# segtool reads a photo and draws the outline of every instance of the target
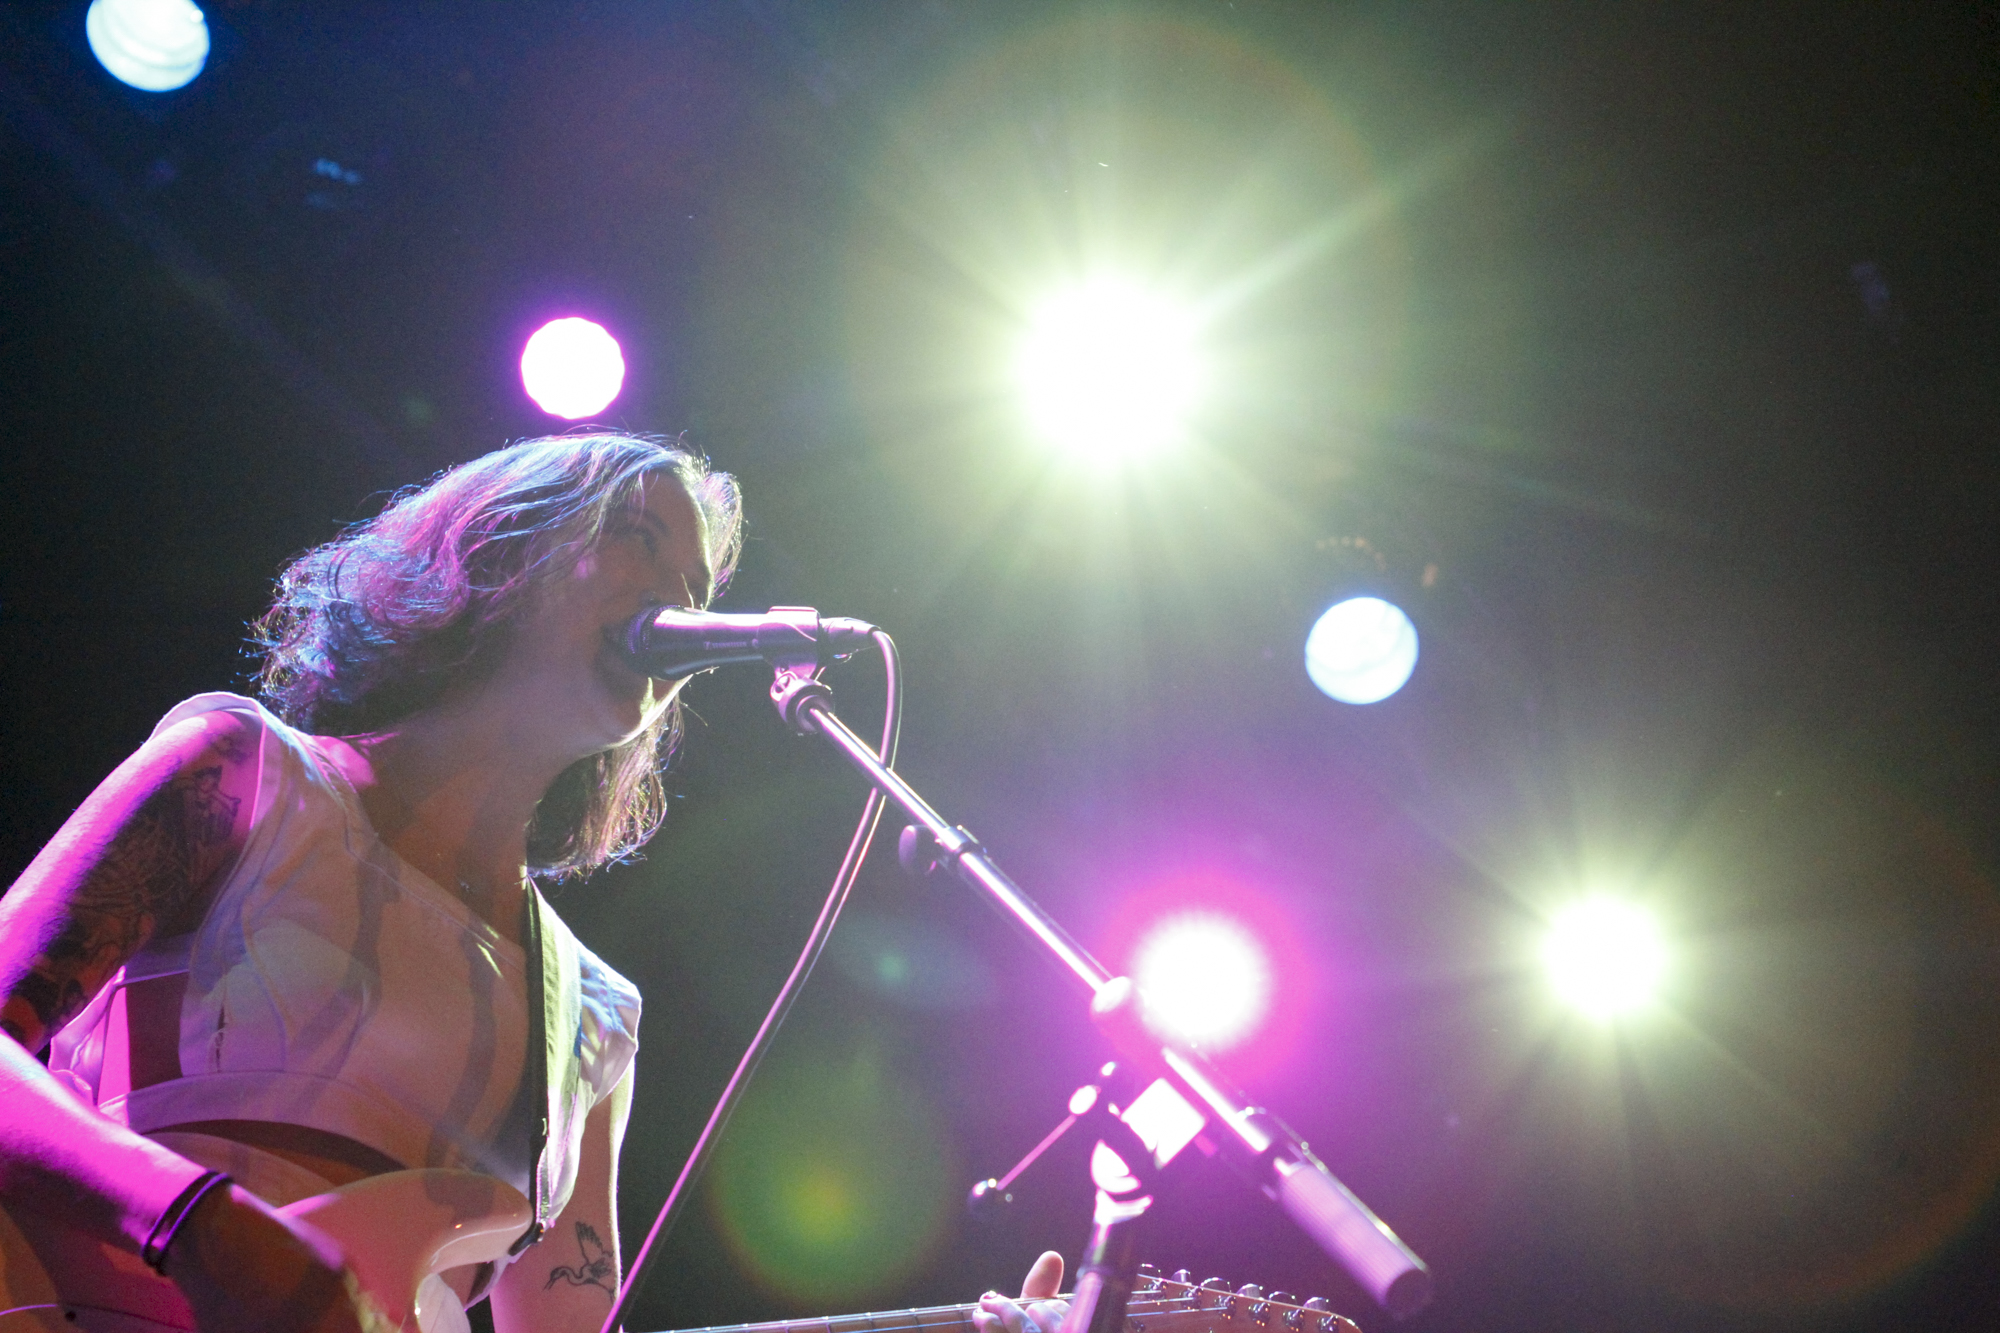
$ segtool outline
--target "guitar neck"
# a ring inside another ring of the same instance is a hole
[[[1142,1275],[1128,1302],[1125,1333],[1361,1333],[1354,1323],[1331,1311],[1324,1299],[1302,1302],[1286,1293],[1267,1293],[1253,1285],[1232,1290],[1218,1278],[1196,1285],[1182,1271],[1166,1279],[1149,1270]],[[974,1333],[972,1304],[683,1330],[679,1333]]]
[[[715,1326],[679,1331],[683,1333],[975,1333],[971,1315],[976,1307],[971,1305],[953,1305],[926,1308],[747,1324]]]

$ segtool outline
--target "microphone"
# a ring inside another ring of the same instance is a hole
[[[777,606],[764,613],[732,614],[663,606],[643,611],[630,625],[622,649],[633,669],[657,678],[678,678],[737,662],[767,662],[775,666],[820,666],[869,646],[875,626],[855,619],[840,617],[821,618],[814,608]]]

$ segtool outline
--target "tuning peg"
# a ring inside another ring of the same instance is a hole
[[[1174,1271],[1170,1276],[1169,1281],[1184,1286],[1192,1285],[1191,1271],[1183,1267]]]
[[[1194,1295],[1197,1308],[1224,1308],[1232,1297],[1232,1293],[1226,1280],[1220,1277],[1212,1277],[1202,1281]]]
[[[1158,1290],[1162,1284],[1161,1274],[1157,1266],[1147,1263],[1141,1263],[1137,1269],[1135,1290],[1149,1292]]]
[[[1229,1303],[1229,1312],[1232,1317],[1240,1310],[1254,1323],[1262,1325],[1268,1310],[1263,1288],[1259,1284],[1249,1283],[1238,1288],[1233,1294]]]
[[[1285,1326],[1289,1329],[1298,1329],[1300,1316],[1298,1308],[1299,1299],[1295,1294],[1282,1291],[1271,1292],[1267,1299],[1270,1305],[1275,1308],[1283,1308],[1285,1312],[1283,1316]]]
[[[1330,1303],[1324,1297],[1315,1297],[1303,1303],[1302,1312],[1310,1312],[1317,1317],[1311,1324],[1311,1328],[1320,1333],[1333,1333],[1342,1325],[1350,1323],[1332,1311]]]

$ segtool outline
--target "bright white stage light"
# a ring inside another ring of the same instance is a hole
[[[1201,393],[1203,376],[1194,321],[1185,310],[1135,287],[1107,280],[1091,283],[1051,299],[1034,312],[1020,350],[1017,372],[1031,422],[1050,444],[1081,456],[1106,460],[1133,457],[1177,442]]]
[[[1410,678],[1418,657],[1418,636],[1412,620],[1397,606],[1376,597],[1356,597],[1340,602],[1322,614],[1309,633],[1305,647],[1305,668],[1316,688],[1335,700],[1357,705],[1378,702],[1396,693]]]
[[[536,331],[527,341],[520,360],[523,384],[530,397],[549,414],[572,420],[593,416],[613,401],[621,390],[626,366],[618,343],[602,326],[581,317],[556,318]]]
[[[1667,950],[1656,919],[1646,910],[1631,903],[1609,898],[1590,898],[1573,903],[1555,916],[1543,945],[1542,958],[1551,985],[1562,999],[1593,1018],[1606,1019],[1639,1009],[1654,999],[1667,970]]]
[[[1264,949],[1249,930],[1228,916],[1208,911],[1190,911],[1168,916],[1144,935],[1133,952],[1132,976],[1145,997],[1148,1020],[1163,1036],[1177,1037],[1216,1052],[1239,1044],[1251,1036],[1268,1012],[1273,988],[1272,967]]]
[[[202,11],[189,0],[92,0],[85,17],[86,42],[105,69],[121,82],[145,92],[165,92],[185,86],[201,72],[210,49],[210,37]]]

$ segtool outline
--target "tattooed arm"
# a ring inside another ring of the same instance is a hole
[[[153,936],[194,927],[242,847],[254,803],[256,737],[251,725],[225,712],[212,712],[174,726],[148,742],[90,796],[0,901],[0,1138],[0,1196],[9,1212],[50,1216],[101,1239],[139,1251],[155,1222],[203,1169],[83,1105],[33,1058],[58,1028],[92,1000],[112,974]],[[311,1227],[289,1222],[240,1188],[212,1191],[188,1217],[167,1255],[166,1271],[188,1298],[203,1330],[359,1332],[359,1319],[341,1284],[339,1251]]]
[[[143,746],[88,797],[0,902],[0,1027],[11,1040],[0,1042],[0,1192],[12,1207],[55,1212],[101,1238],[141,1245],[154,1221],[199,1169],[84,1108],[32,1059],[60,1026],[91,1001],[111,975],[157,931],[191,925],[207,889],[241,844],[255,777],[254,741],[245,722],[216,711],[172,727]]]
[[[91,794],[0,902],[0,1026],[28,1051],[39,1051],[56,1030],[83,1008],[115,971],[156,933],[181,931],[196,925],[214,887],[241,849],[251,812],[257,771],[254,739],[246,722],[220,710],[187,720],[148,742]]]
[[[593,1108],[586,1121],[577,1182],[571,1198],[544,1237],[501,1274],[491,1297],[496,1333],[597,1333],[610,1309],[622,1277],[616,1221],[617,1161],[629,1113],[633,1075],[629,1069],[610,1094]]]

